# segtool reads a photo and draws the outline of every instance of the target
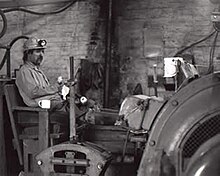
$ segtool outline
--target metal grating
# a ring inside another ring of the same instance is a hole
[[[185,143],[183,147],[182,153],[182,157],[185,158],[190,158],[203,143],[220,132],[220,115],[217,115],[210,119],[209,119],[198,126]]]

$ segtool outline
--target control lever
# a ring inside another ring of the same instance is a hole
[[[71,83],[70,86],[70,95],[69,99],[70,107],[70,115],[69,113],[70,119],[70,141],[76,141],[76,123],[75,106],[75,89],[74,82],[75,84],[74,68],[74,57],[71,56],[69,59],[70,59],[70,78],[69,82]]]
[[[110,163],[112,159],[112,154],[96,144],[89,142],[78,142],[76,131],[76,125],[75,102],[75,82],[76,84],[74,73],[74,57],[70,57],[70,77],[69,81],[70,85],[70,95],[69,99],[70,105],[70,113],[69,117],[70,121],[70,134],[69,139],[70,141],[52,146],[42,151],[35,157],[37,164],[40,168],[44,176],[54,175],[59,176],[57,175],[74,176],[104,176],[106,170]],[[86,101],[85,97],[81,99],[83,103]]]
[[[157,85],[158,85],[157,74],[157,64],[154,64],[153,67],[153,81],[154,85],[153,83],[154,88],[154,92],[156,97],[158,96]]]

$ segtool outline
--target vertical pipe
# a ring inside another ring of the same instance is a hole
[[[3,109],[4,111],[3,106],[3,97],[4,93],[3,89],[5,82],[2,80],[0,80],[0,154],[1,158],[0,171],[0,175],[5,176],[7,176],[7,169],[6,156],[5,143],[4,126],[4,116]]]
[[[111,58],[111,46],[112,40],[111,36],[112,32],[112,0],[108,0],[108,12],[107,21],[106,38],[106,50],[105,67],[105,74],[104,91],[104,107],[108,107],[109,105],[109,96],[110,92],[109,90],[110,80],[110,76]]]
[[[68,59],[70,59],[70,81],[74,81],[74,57],[72,56]]]
[[[74,141],[76,138],[76,127],[75,110],[75,88],[73,84],[75,80],[74,77],[74,57],[71,56],[69,59],[70,59],[70,84],[71,82],[70,89],[70,115],[69,113],[70,119],[70,141]]]
[[[7,59],[7,78],[11,78],[11,68],[10,55],[10,49],[7,49],[6,51],[7,57],[6,55]]]

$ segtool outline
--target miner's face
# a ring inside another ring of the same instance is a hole
[[[28,61],[32,62],[34,65],[39,66],[43,60],[44,53],[44,49],[35,49],[33,50],[28,55]]]

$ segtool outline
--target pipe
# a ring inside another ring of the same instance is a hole
[[[19,36],[15,38],[10,42],[10,44],[6,46],[1,46],[0,44],[0,48],[2,49],[6,49],[6,51],[2,60],[0,64],[0,70],[2,69],[5,63],[6,63],[7,73],[7,78],[11,78],[11,60],[10,62],[11,58],[10,57],[11,49],[13,45],[17,40],[22,39],[28,39],[28,37],[26,36]]]
[[[69,59],[70,59],[70,84],[71,82],[70,89],[70,113],[69,115],[70,121],[69,125],[70,129],[70,141],[74,142],[76,139],[76,124],[75,107],[75,88],[73,82],[74,84],[74,57],[71,56]]]
[[[6,54],[7,62],[6,67],[7,65],[7,77],[10,78],[11,78],[11,62],[10,55],[10,51],[11,50],[7,49]]]
[[[13,8],[5,9],[1,10],[0,8],[0,16],[2,17],[3,23],[3,27],[1,32],[0,33],[0,38],[2,38],[6,32],[7,28],[7,19],[5,15],[5,13],[16,11],[20,11],[28,13],[35,15],[49,15],[56,14],[60,13],[64,11],[70,7],[76,2],[78,1],[76,0],[72,0],[72,1],[63,7],[57,10],[50,12],[38,12],[32,11],[21,7]]]
[[[107,21],[106,38],[106,50],[105,67],[105,73],[104,90],[104,107],[108,107],[109,105],[109,97],[110,91],[109,93],[110,78],[111,60],[111,46],[112,40],[111,36],[112,32],[112,0],[109,0],[108,3],[108,14]]]
[[[3,27],[1,32],[0,33],[0,38],[2,38],[6,32],[7,28],[7,20],[5,15],[3,11],[0,9],[0,15],[2,19],[3,23]]]
[[[20,11],[29,13],[35,15],[49,15],[56,14],[62,12],[67,9],[71,6],[76,2],[77,2],[77,0],[73,0],[67,4],[63,7],[57,10],[50,12],[38,12],[32,11],[21,7],[6,9],[3,10],[4,14],[5,13],[16,11]]]

